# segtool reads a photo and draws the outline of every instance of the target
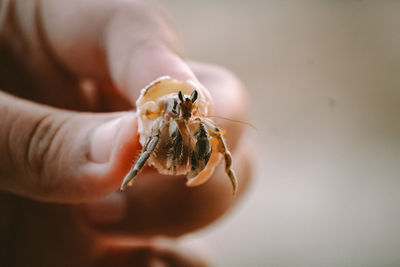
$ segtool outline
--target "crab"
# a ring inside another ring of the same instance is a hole
[[[160,174],[169,175],[186,175],[186,185],[190,187],[197,186],[207,182],[223,158],[225,163],[225,171],[233,187],[233,194],[237,189],[237,180],[231,167],[232,163],[232,158],[223,136],[224,132],[219,129],[211,119],[207,118],[207,102],[204,95],[195,82],[191,81],[182,82],[165,75],[157,79],[143,89],[136,103],[137,108],[139,141],[142,146],[142,150],[129,172],[125,176],[121,186],[123,192],[127,186],[131,185],[137,175],[146,163],[157,170]]]

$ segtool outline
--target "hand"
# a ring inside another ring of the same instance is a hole
[[[159,8],[140,1],[64,1],[60,0],[24,1],[15,0],[7,5],[6,18],[0,28],[2,36],[0,86],[5,92],[0,92],[1,127],[0,132],[0,188],[4,193],[0,194],[1,232],[5,234],[0,240],[0,259],[7,264],[37,266],[71,265],[75,266],[132,264],[156,259],[185,266],[197,265],[203,260],[177,248],[175,241],[158,242],[153,236],[178,236],[205,226],[214,221],[227,211],[235,201],[230,182],[220,167],[207,184],[194,188],[187,188],[183,177],[161,176],[153,170],[144,170],[125,193],[116,192],[124,175],[141,149],[137,141],[136,117],[132,110],[141,88],[156,78],[165,75],[182,80],[191,79],[202,83],[204,92],[213,102],[213,115],[239,120],[246,120],[245,93],[237,79],[227,71],[217,66],[185,61],[179,55],[179,43],[167,17]],[[250,154],[241,137],[243,125],[222,120],[217,123],[228,132],[226,138],[233,154],[234,166],[239,182],[239,196],[246,187],[250,173]]]

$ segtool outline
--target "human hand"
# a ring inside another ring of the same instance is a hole
[[[153,170],[144,170],[125,194],[115,193],[140,148],[137,141],[136,118],[132,110],[141,88],[159,76],[168,75],[181,80],[191,79],[202,83],[204,91],[213,102],[213,115],[245,121],[246,114],[245,97],[241,84],[228,72],[216,66],[184,61],[178,54],[178,40],[166,16],[157,7],[138,1],[19,1],[9,2],[6,19],[1,27],[3,45],[1,51],[1,88],[18,97],[0,92],[1,125],[0,134],[0,189],[5,192],[1,196],[0,209],[4,216],[0,221],[1,232],[6,234],[2,241],[5,262],[17,265],[63,265],[86,266],[97,262],[113,264],[110,259],[120,261],[121,265],[157,258],[186,265],[196,265],[200,260],[179,250],[170,242],[160,250],[159,243],[149,241],[148,237],[163,235],[178,236],[205,226],[220,217],[237,200],[232,195],[231,186],[223,171],[219,168],[207,184],[194,188],[187,188],[182,177],[161,176]],[[217,122],[227,131],[227,140],[233,153],[234,165],[239,181],[239,196],[245,188],[250,174],[250,157],[241,137],[242,125],[226,121]]]

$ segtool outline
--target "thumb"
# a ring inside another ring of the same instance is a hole
[[[71,112],[53,108],[23,100],[0,92],[0,110],[3,115],[0,130],[0,189],[35,199],[68,203],[79,202],[98,198],[118,188],[124,174],[129,168],[129,159],[134,159],[135,151],[139,148],[137,140],[136,119],[135,113],[131,112],[105,113],[101,114]]]

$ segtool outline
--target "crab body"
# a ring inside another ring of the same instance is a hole
[[[130,184],[146,163],[158,170],[159,173],[167,175],[187,175],[187,186],[197,186],[208,180],[223,157],[225,161],[225,169],[232,183],[235,192],[236,189],[236,179],[231,167],[231,157],[221,133],[212,120],[206,118],[207,112],[207,103],[205,97],[193,82],[181,82],[166,76],[158,79],[143,89],[137,103],[139,141],[144,148],[129,172],[125,177],[121,187],[121,191]]]

